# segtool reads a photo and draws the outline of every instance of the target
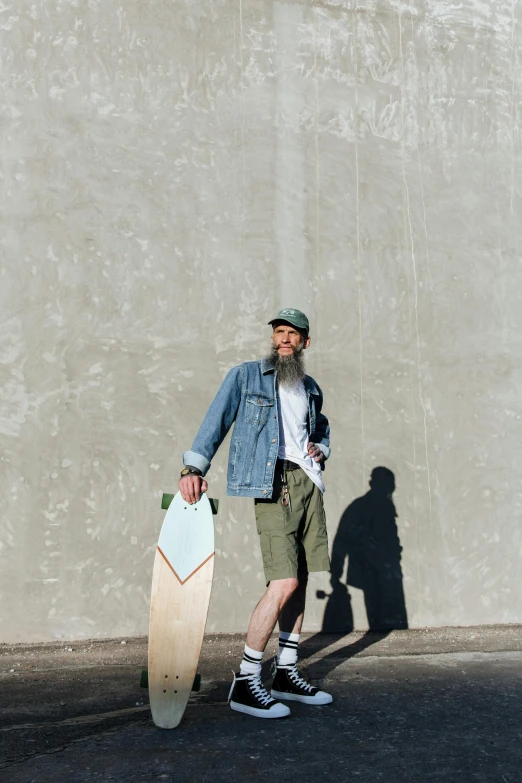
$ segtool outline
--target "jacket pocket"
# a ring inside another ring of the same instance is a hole
[[[273,408],[274,404],[274,400],[261,394],[248,394],[246,398],[245,415],[246,423],[251,424],[258,427],[262,427],[267,422],[269,415]]]

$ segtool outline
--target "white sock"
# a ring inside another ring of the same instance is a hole
[[[290,666],[296,664],[297,660],[297,651],[300,634],[280,632],[279,637],[279,649],[277,665],[280,666]]]
[[[240,675],[261,674],[261,665],[263,653],[255,650],[249,647],[245,643],[243,658],[240,665]]]

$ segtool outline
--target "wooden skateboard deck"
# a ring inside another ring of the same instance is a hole
[[[196,674],[209,606],[214,566],[214,531],[212,506],[205,493],[197,504],[189,505],[178,492],[170,503],[161,530],[154,563],[150,612],[148,658],[148,682],[150,703],[153,720],[158,727],[172,729],[180,723],[187,704]],[[164,496],[163,507],[168,504],[169,496]]]

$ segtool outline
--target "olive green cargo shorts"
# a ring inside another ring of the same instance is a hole
[[[281,477],[276,469],[272,499],[255,499],[255,512],[257,531],[259,535],[264,569],[267,584],[273,580],[303,576],[310,572],[330,570],[330,565],[326,524],[322,493],[302,468],[286,472],[291,508],[282,506],[282,486]]]

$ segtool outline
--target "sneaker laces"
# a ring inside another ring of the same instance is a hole
[[[287,670],[289,678],[293,684],[311,694],[314,689],[299,673],[296,664],[291,665],[293,666],[283,667]]]
[[[261,682],[261,674],[250,674],[237,676],[233,671],[234,679],[228,697],[228,701],[230,701],[236,682],[244,680],[249,680],[249,689],[256,700],[260,702],[264,706],[274,701]]]

